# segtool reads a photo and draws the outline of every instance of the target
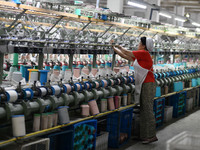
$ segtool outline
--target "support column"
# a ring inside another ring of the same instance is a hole
[[[185,6],[174,6],[174,13],[181,16],[184,16],[185,10]],[[183,26],[183,22],[178,21],[174,20],[174,24],[173,22],[174,25]]]
[[[157,22],[159,22],[159,12],[155,10],[153,11],[152,12],[152,19],[150,20]],[[161,4],[160,0],[146,0],[148,3],[153,4],[160,6],[160,2]],[[146,16],[147,19],[149,19],[151,12],[152,7],[147,7]]]
[[[122,0],[107,0],[107,6],[111,11],[119,13],[123,13],[123,9],[124,1]]]

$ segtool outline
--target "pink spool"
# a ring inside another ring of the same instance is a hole
[[[81,77],[80,76],[80,69],[78,68],[74,68],[73,72],[73,76],[77,78]]]
[[[88,117],[90,115],[89,110],[90,109],[89,105],[85,104],[86,105],[81,105],[81,115],[84,117]]]
[[[118,84],[121,84],[121,80],[120,79],[116,79],[118,80]]]
[[[132,96],[131,93],[128,93],[127,101],[127,105],[130,105],[131,104],[131,100]]]
[[[118,96],[119,105],[119,109],[121,106],[121,101],[122,97],[120,96]]]
[[[108,97],[108,106],[109,110],[114,110],[115,108],[113,97]]]
[[[119,98],[120,100],[119,96],[115,96],[114,99],[115,108],[118,109],[119,107]]]
[[[99,110],[97,105],[96,100],[92,100],[88,102],[88,104],[90,108],[91,114],[94,115],[99,114]]]
[[[106,80],[102,80],[102,87],[105,87],[103,88],[107,87],[108,83]]]
[[[114,72],[117,73],[121,70],[120,69],[116,67],[114,67]]]
[[[81,89],[81,85],[79,84],[75,84],[77,88],[77,91],[80,91]]]
[[[107,110],[107,99],[101,99],[101,113],[108,111]]]
[[[99,88],[99,82],[95,81],[96,88]]]
[[[114,80],[110,79],[111,83],[111,86],[114,86]]]
[[[89,75],[89,69],[85,67],[82,69],[82,72],[87,75]]]
[[[71,92],[72,88],[70,84],[65,84],[65,85],[67,88],[67,94],[69,94]]]
[[[86,89],[89,89],[90,87],[89,83],[84,84],[86,85]]]
[[[96,68],[92,68],[91,71],[92,75],[95,76],[96,76],[96,75],[98,71],[98,69]]]
[[[59,76],[60,75],[60,71],[58,70],[53,70],[53,74],[56,76]]]

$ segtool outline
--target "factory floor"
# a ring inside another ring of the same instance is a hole
[[[124,146],[117,150],[166,150],[166,142],[173,137],[178,134],[184,131],[190,131],[200,133],[200,124],[199,126],[200,118],[200,110],[198,110],[196,111],[191,112],[193,113],[187,114],[183,117],[182,118],[174,119],[169,123],[158,129],[157,134],[159,141],[148,145],[145,145],[140,142],[135,141],[131,140]],[[114,150],[113,148],[112,150]]]

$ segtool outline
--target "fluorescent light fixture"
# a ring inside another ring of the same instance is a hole
[[[159,12],[161,13],[158,14],[164,17],[171,18],[173,17],[167,14]]]
[[[75,5],[79,4],[83,4],[83,1],[74,1],[74,2]]]
[[[132,6],[140,8],[145,9],[148,7],[142,4],[136,3],[137,2],[128,1],[128,3],[127,4]]]
[[[175,18],[176,21],[185,22],[187,20],[179,18]]]
[[[200,24],[195,22],[193,22],[192,25],[200,27]]]

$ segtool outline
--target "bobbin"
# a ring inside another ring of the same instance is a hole
[[[32,89],[28,88],[24,89],[23,88],[24,94],[24,99],[30,99],[28,100],[33,99],[34,94]]]
[[[8,90],[10,91],[6,91],[7,102],[16,102],[18,99],[18,93],[14,90]]]
[[[53,85],[52,87],[51,85],[52,94],[56,96],[60,95],[61,91],[61,88],[57,85]]]
[[[84,82],[84,88],[87,89],[85,90],[92,89],[92,86],[90,82]]]
[[[64,89],[64,92],[68,94],[72,91],[72,86],[69,84],[65,84],[63,85]]]
[[[74,86],[74,90],[78,92],[81,91],[82,91],[83,87],[82,87],[81,83],[75,83]]]

